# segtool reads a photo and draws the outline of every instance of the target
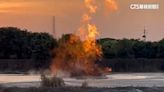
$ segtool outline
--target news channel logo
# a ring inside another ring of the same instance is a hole
[[[158,10],[160,7],[160,5],[158,4],[130,4],[130,9],[133,10]]]

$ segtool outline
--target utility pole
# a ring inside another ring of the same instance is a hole
[[[56,16],[52,16],[52,32],[55,39],[56,37],[56,24],[55,21],[56,23],[55,17]]]

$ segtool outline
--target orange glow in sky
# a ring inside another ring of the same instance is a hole
[[[51,34],[52,28],[52,16],[56,16],[56,31],[58,37],[59,37],[64,33],[71,33],[77,31],[77,30],[80,25],[81,16],[84,12],[84,9],[83,0],[0,0],[0,26],[14,26],[18,27],[23,28],[37,32],[50,32]],[[164,17],[163,19],[164,13],[164,0],[114,0],[118,3],[118,7],[115,7],[114,10],[118,8],[117,12],[109,12],[109,16],[107,11],[107,16],[103,17],[105,16],[101,13],[104,12],[104,7],[107,7],[99,0],[97,4],[104,5],[103,7],[97,9],[97,14],[93,16],[93,20],[92,20],[98,27],[100,31],[100,37],[121,38],[137,38],[135,39],[141,38],[145,25],[148,32],[148,40],[159,40],[163,38],[164,34]],[[129,5],[134,3],[155,3],[160,4],[160,9],[158,10],[130,10]],[[111,0],[107,0],[105,1],[109,2],[108,7],[115,4],[116,3]],[[85,20],[84,21],[90,20],[90,17],[84,16]]]
[[[0,13],[3,12],[7,12],[17,14],[31,14],[48,15],[59,15],[63,14],[63,13],[68,11],[70,8],[73,12],[76,11],[72,8],[77,5],[78,7],[80,3],[81,2],[74,1],[76,2],[69,2],[65,0],[62,0],[65,2],[60,2],[60,0],[12,0],[8,1],[4,0],[1,0],[0,3]]]

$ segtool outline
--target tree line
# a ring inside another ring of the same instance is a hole
[[[145,58],[149,59],[156,58],[164,58],[164,39],[163,39],[159,41],[153,42],[147,41],[147,42],[136,39],[121,39],[119,40],[107,38],[102,38],[104,39],[100,39],[97,41],[102,47],[103,53],[103,57],[106,58],[128,58],[132,59],[137,58]]]
[[[0,30],[0,58],[1,60],[6,59],[12,59],[16,60],[25,59],[32,59],[30,60],[29,60],[30,64],[34,64],[33,66],[38,68],[42,67],[47,66],[50,64],[52,57],[59,53],[54,53],[54,49],[58,46],[62,39],[65,39],[66,42],[72,34],[66,34],[61,37],[62,38],[56,39],[51,35],[47,33],[30,32],[30,31],[24,29],[20,29],[15,27],[1,27]],[[145,63],[143,62],[148,61],[144,59],[156,59],[156,60],[151,60],[150,64],[151,63],[158,66],[158,69],[162,69],[164,70],[163,66],[164,66],[163,62],[164,54],[164,39],[154,42],[147,41],[143,41],[136,39],[119,39],[103,38],[97,40],[97,44],[101,45],[102,51],[102,61],[100,65],[112,67],[117,71],[119,71],[119,69],[123,71],[124,69],[128,71],[129,70],[129,66],[134,66],[134,68],[137,64],[137,67],[141,66],[145,67],[146,64],[147,66],[149,62]],[[160,61],[155,64],[155,62],[154,61]],[[141,71],[144,68],[140,68]],[[132,62],[132,60],[134,61],[136,62]],[[158,60],[157,59],[161,59],[159,60]]]
[[[50,58],[50,52],[54,47],[56,43],[56,40],[51,36],[47,33],[33,33],[26,30],[22,30],[18,28],[12,27],[3,27],[1,28],[0,29],[0,59],[27,59],[31,58],[36,59],[46,59]]]
[[[52,36],[47,33],[39,33],[35,32],[33,33],[26,30],[13,27],[3,27],[1,28],[0,29],[0,59],[27,59],[31,58],[36,59],[46,59],[50,58],[52,53],[50,52],[58,45],[58,41]],[[147,42],[136,39],[119,39],[121,40],[116,39],[106,38],[101,38],[103,39],[98,39],[97,42],[101,46],[103,54],[102,56],[105,58],[164,58],[164,39],[161,40],[157,42],[151,42],[147,41]],[[58,40],[63,39],[69,39],[68,36],[73,34],[66,34],[68,35],[64,35]]]
[[[49,66],[52,55],[52,52],[56,45],[57,45],[57,41],[50,35],[47,33],[43,33],[31,32],[24,29],[20,29],[15,27],[3,27],[1,28],[0,29],[0,62],[1,64],[0,69],[9,69],[11,70],[16,69],[20,70],[21,69],[35,68],[37,69]],[[29,65],[30,63],[30,67]]]

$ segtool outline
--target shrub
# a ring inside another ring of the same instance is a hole
[[[81,86],[83,88],[89,87],[88,86],[88,82],[86,81],[84,81]]]
[[[45,74],[41,74],[41,86],[44,87],[61,87],[65,86],[64,80],[62,78],[54,77],[56,76],[51,77],[47,77]]]

